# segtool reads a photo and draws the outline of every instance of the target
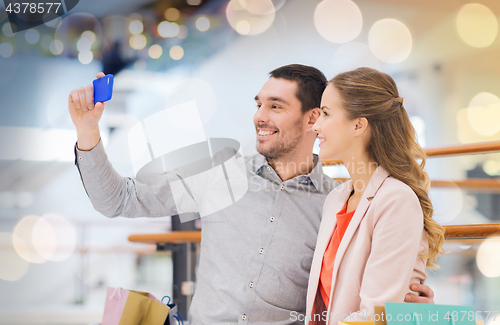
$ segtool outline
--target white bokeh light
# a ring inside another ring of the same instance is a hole
[[[369,32],[368,39],[369,46],[374,55],[379,59],[387,63],[396,63],[404,61],[410,54],[412,47],[412,37],[410,31],[406,25],[395,19],[382,19],[373,24]]]
[[[226,16],[228,21],[232,28],[242,35],[257,35],[269,29],[274,21],[275,15],[275,9],[272,1],[268,0],[242,1],[244,0],[231,0],[228,4],[226,10]]]
[[[129,44],[132,48],[136,50],[140,50],[144,48],[146,46],[147,42],[147,40],[145,36],[141,34],[137,35],[132,35],[129,41]]]
[[[463,6],[460,10],[457,16],[456,23],[457,30],[460,37],[465,43],[473,47],[482,48],[490,46],[495,39],[498,33],[498,22],[494,12],[484,5],[476,3],[470,3]]]
[[[60,215],[52,213],[41,216],[41,220],[34,229],[34,242],[41,241],[35,247],[40,255],[50,261],[63,261],[69,258],[74,252],[76,247],[77,237],[76,229],[67,219]]]
[[[141,21],[136,19],[137,20],[132,20],[129,25],[129,32],[133,35],[137,35],[142,33],[144,28],[143,25],[143,23]]]
[[[8,21],[7,23],[4,23],[2,27],[2,31],[5,36],[11,38],[9,37],[13,37],[15,34],[12,32],[11,25]]]
[[[172,47],[169,52],[170,55],[173,60],[180,60],[184,55],[184,51],[182,47],[177,45],[176,45]]]
[[[27,272],[29,268],[30,263],[24,259],[19,256],[14,247],[13,242],[16,241],[18,246],[20,246],[22,250],[27,250],[26,246],[22,239],[11,233],[4,232],[0,232],[0,279],[6,281],[17,281],[21,279]]]
[[[163,52],[163,50],[161,46],[157,44],[155,44],[150,47],[148,51],[149,56],[153,59],[157,59],[161,57]]]
[[[53,55],[60,55],[63,51],[64,47],[63,43],[59,40],[55,39],[57,40],[52,41],[49,46],[50,50]]]
[[[94,32],[89,30],[86,31],[85,31],[81,34],[81,38],[87,38],[92,43],[90,44],[94,44],[96,40],[96,36]]]
[[[6,58],[10,57],[13,53],[13,46],[9,43],[4,43],[0,44],[0,56],[4,57],[2,58]]]
[[[208,30],[210,27],[210,22],[208,18],[204,16],[200,16],[202,17],[197,18],[196,23],[196,27],[198,30],[203,32]]]
[[[482,92],[473,97],[467,109],[467,115],[469,123],[474,130],[478,133],[485,136],[490,136],[496,133],[500,130],[500,98],[488,92]]]
[[[78,51],[82,52],[86,51],[90,51],[92,44],[91,40],[89,38],[83,37],[79,39],[77,43],[77,47]]]
[[[85,65],[91,63],[93,59],[93,53],[90,51],[84,51],[79,53],[78,58],[80,62],[80,63],[85,64]]]
[[[482,274],[487,277],[500,277],[500,258],[498,258],[500,255],[500,237],[491,237],[484,240],[479,247],[476,257],[476,262],[479,269]]]
[[[25,33],[25,39],[27,43],[31,44],[35,44],[39,41],[40,37],[40,34],[37,30],[33,29],[28,29]]]
[[[178,24],[174,22],[163,21],[158,25],[157,30],[159,35],[164,38],[169,38],[177,36],[179,34],[180,28]]]
[[[314,23],[317,30],[322,37],[331,42],[336,43],[346,43],[356,38],[361,32],[363,21],[360,9],[358,7],[352,0],[326,0],[317,5],[314,15]]]
[[[29,215],[22,218],[16,225],[13,232],[14,235],[13,240],[14,247],[19,256],[29,262],[34,263],[42,263],[46,262],[46,259],[39,255],[35,247],[35,244],[33,238],[33,230],[40,219],[40,217],[32,215]]]

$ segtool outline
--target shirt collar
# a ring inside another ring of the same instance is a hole
[[[306,174],[298,175],[292,179],[302,184],[311,184],[317,190],[321,190],[323,182],[324,175],[321,162],[319,156],[313,153],[313,159],[314,167],[310,173]],[[255,161],[255,173],[260,176],[264,177],[265,170],[276,172],[272,168],[268,163],[267,159],[261,154],[257,154]]]

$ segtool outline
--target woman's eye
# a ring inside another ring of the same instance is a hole
[[[261,104],[258,104],[256,106],[258,110],[261,106]]]
[[[323,113],[323,116],[328,116],[328,115],[325,111],[321,112]]]

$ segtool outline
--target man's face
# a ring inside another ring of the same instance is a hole
[[[254,117],[254,123],[257,134],[257,151],[269,159],[278,159],[289,156],[299,149],[298,147],[304,135],[304,129],[305,125],[304,116],[306,115],[301,112],[301,103],[296,96],[297,86],[297,82],[284,79],[269,78],[255,98],[257,105],[257,111]]]

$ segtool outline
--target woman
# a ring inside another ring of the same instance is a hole
[[[313,127],[320,141],[320,158],[342,160],[352,179],[339,186],[329,194],[324,204],[323,216],[310,275],[307,302],[309,324],[336,324],[340,320],[348,318],[349,314],[359,312],[357,319],[373,315],[374,307],[389,301],[403,302],[411,283],[423,283],[426,278],[426,267],[437,267],[437,255],[441,253],[444,240],[444,229],[432,219],[433,208],[428,195],[429,179],[423,169],[426,157],[424,152],[417,142],[414,129],[404,108],[395,83],[390,76],[370,68],[361,68],[335,76],[328,84],[323,94],[321,104],[322,114]],[[422,160],[419,165],[416,160],[416,156]]]

